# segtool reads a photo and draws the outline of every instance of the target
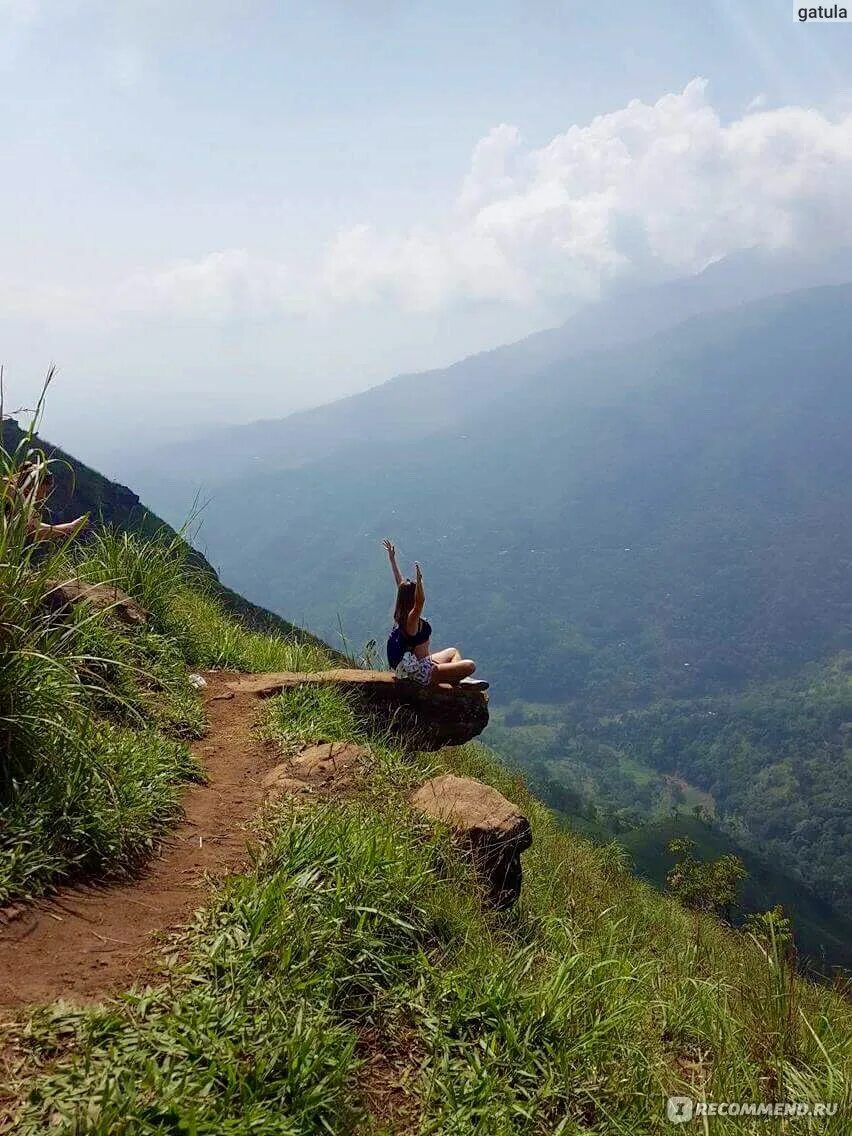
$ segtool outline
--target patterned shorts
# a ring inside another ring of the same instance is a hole
[[[425,685],[430,683],[432,673],[436,664],[428,657],[419,660],[413,653],[407,652],[402,659],[395,670],[396,678],[417,682]]]

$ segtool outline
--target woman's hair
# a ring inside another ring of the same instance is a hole
[[[399,584],[394,612],[394,622],[400,627],[404,628],[405,623],[415,603],[416,586],[414,581],[406,579]]]

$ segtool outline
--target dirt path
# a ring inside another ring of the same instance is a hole
[[[251,734],[258,700],[251,694],[226,692],[226,684],[238,676],[223,673],[207,675],[208,685],[205,695],[210,726],[209,735],[192,746],[210,780],[206,786],[191,786],[184,799],[185,820],[163,845],[158,856],[137,879],[117,885],[62,890],[50,899],[33,905],[19,918],[0,929],[0,1006],[12,1007],[64,998],[81,1003],[128,986],[151,966],[158,934],[183,922],[205,900],[205,874],[222,875],[238,868],[245,860],[245,824],[256,812],[262,799],[261,775],[281,760],[273,747],[267,748]]]

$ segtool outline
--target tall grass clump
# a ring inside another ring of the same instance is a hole
[[[56,880],[82,868],[97,872],[125,871],[139,861],[162,830],[178,816],[178,785],[196,771],[185,747],[152,731],[157,724],[178,732],[197,733],[202,725],[197,700],[192,702],[183,662],[166,641],[156,643],[123,628],[105,612],[84,606],[57,614],[49,599],[57,582],[67,578],[75,558],[69,540],[39,540],[39,480],[49,475],[51,462],[33,447],[32,429],[14,452],[0,446],[0,758],[0,904],[15,896],[36,894]]]
[[[174,621],[172,611],[176,597],[185,589],[202,585],[203,575],[190,561],[190,548],[181,535],[165,529],[149,537],[106,526],[91,533],[75,559],[75,566],[80,576],[91,581],[112,583],[133,597],[153,618],[156,624],[164,630],[181,631]]]
[[[19,483],[25,470],[25,452],[9,453],[0,446],[0,653],[0,791],[8,791],[13,781],[29,772],[47,741],[75,731],[85,694],[76,669],[77,658],[75,633],[51,618],[44,601],[51,588],[51,581],[63,554],[63,548],[42,548],[30,537],[41,513],[32,493],[23,491]]]
[[[225,613],[217,599],[206,590],[184,590],[176,597],[172,610],[172,617],[189,662],[194,666],[248,672],[275,672],[282,671],[307,672],[327,669],[331,664],[328,650],[310,637],[269,635],[247,628]]]
[[[47,760],[33,769],[28,777],[20,779],[2,800],[2,832],[0,836],[0,905],[18,896],[37,895],[58,879],[80,872],[100,874],[130,871],[150,855],[162,833],[180,818],[182,783],[199,775],[187,748],[154,729],[132,730],[89,718],[79,734],[60,739]]]
[[[0,811],[0,903],[16,895],[32,895],[75,871],[106,873],[131,869],[179,814],[179,783],[198,774],[181,740],[200,736],[205,726],[201,704],[188,679],[188,667],[245,670],[313,670],[329,665],[327,655],[315,641],[267,636],[245,628],[226,615],[215,594],[217,580],[199,566],[183,536],[167,529],[150,535],[90,524],[82,539],[38,539],[43,503],[39,487],[48,483],[53,462],[35,446],[34,422],[13,452],[0,446]],[[49,598],[57,583],[75,577],[91,583],[114,585],[135,599],[150,615],[146,626],[128,628],[112,617],[109,610],[78,603],[57,613]]]
[[[76,559],[76,569],[84,579],[113,583],[138,601],[152,615],[156,628],[173,641],[188,665],[200,668],[231,669],[241,671],[312,671],[329,666],[328,651],[308,637],[267,635],[247,628],[226,614],[215,594],[215,580],[192,562],[191,549],[181,535],[166,531],[149,537],[105,527],[83,545]]]

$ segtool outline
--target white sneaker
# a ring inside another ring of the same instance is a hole
[[[458,685],[470,689],[482,691],[489,689],[490,684],[487,681],[470,677],[461,679]]]

